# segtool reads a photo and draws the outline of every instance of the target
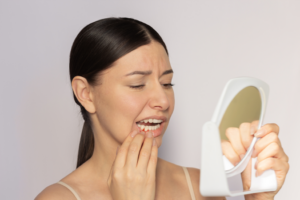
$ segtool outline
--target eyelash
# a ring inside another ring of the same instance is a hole
[[[146,85],[139,85],[135,86],[130,86],[130,88],[137,89],[141,89]],[[174,84],[170,83],[166,84],[161,84],[166,88],[170,88],[174,86]]]

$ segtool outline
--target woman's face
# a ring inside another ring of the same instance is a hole
[[[150,44],[142,46],[118,59],[112,67],[104,71],[100,76],[100,84],[93,87],[94,99],[94,103],[96,108],[97,126],[103,131],[111,136],[120,143],[124,141],[128,134],[135,130],[152,131],[158,145],[161,146],[162,137],[167,127],[174,108],[174,93],[171,85],[173,73],[166,51],[160,43],[153,41]]]

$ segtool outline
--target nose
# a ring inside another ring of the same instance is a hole
[[[152,93],[151,96],[149,103],[150,107],[153,109],[163,111],[168,109],[170,105],[170,102],[166,93],[166,92],[160,84],[159,84],[150,92]]]

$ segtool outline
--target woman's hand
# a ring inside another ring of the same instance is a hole
[[[256,193],[254,194],[246,195],[246,200],[265,200],[274,199],[274,197],[278,192],[281,188],[284,182],[287,173],[289,169],[288,156],[284,152],[278,137],[279,129],[278,125],[274,124],[266,124],[258,130],[255,134],[255,136],[261,138],[261,139],[256,142],[253,152],[252,157],[257,157],[257,163],[255,164],[256,172],[256,176],[260,176],[265,170],[271,169],[275,170],[277,181],[277,190],[273,192]],[[222,140],[222,148],[223,152],[228,159],[234,164],[238,163],[244,155],[249,147],[253,138],[252,134],[257,130],[252,129],[254,128],[256,122],[250,123],[242,123],[238,130],[232,127],[226,134],[229,140],[230,146],[230,149],[227,141],[226,145],[224,145]],[[251,183],[251,159],[246,168],[242,173],[243,186],[245,190],[249,190]]]
[[[156,170],[158,149],[154,138],[153,137],[152,132],[143,133],[137,133],[137,131],[133,131],[125,140],[119,149],[115,160],[112,167],[110,175],[108,180],[108,184],[110,192],[114,200],[154,200],[155,196],[155,186]],[[143,141],[144,143],[142,147]]]
[[[274,199],[274,197],[278,192],[281,188],[284,182],[289,169],[289,165],[288,163],[289,159],[283,150],[280,141],[278,137],[279,131],[279,126],[276,124],[266,124],[258,130],[255,134],[255,136],[261,138],[261,139],[257,141],[254,147],[254,151],[251,157],[257,157],[257,163],[255,164],[256,172],[256,176],[260,176],[265,170],[271,169],[275,170],[277,181],[277,190],[273,192],[269,192],[259,193],[248,195],[249,197],[246,196],[246,199],[265,200],[270,199]]]

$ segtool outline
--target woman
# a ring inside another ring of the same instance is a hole
[[[168,162],[157,157],[157,152],[174,109],[174,95],[172,87],[172,80],[173,72],[169,61],[167,48],[159,34],[150,26],[137,20],[126,18],[107,18],[92,23],[83,28],[74,41],[70,56],[70,75],[75,102],[80,106],[82,114],[85,120],[79,148],[77,169],[57,183],[48,187],[37,196],[36,200],[53,200],[57,199],[76,200],[112,199],[116,200],[191,199],[204,199],[199,192],[199,186],[200,170],[195,168],[185,168]],[[279,190],[284,180],[288,167],[287,161],[283,161],[267,149],[268,145],[275,142],[278,148],[276,152],[288,159],[282,150],[277,136],[277,141],[268,139],[256,153],[260,155],[266,148],[271,156],[279,162],[268,163],[264,169],[272,168],[280,172],[278,177]],[[278,191],[247,196],[247,198],[266,199],[272,199]],[[272,133],[278,133],[278,125],[265,125],[262,130],[266,130],[262,136],[266,137]]]

